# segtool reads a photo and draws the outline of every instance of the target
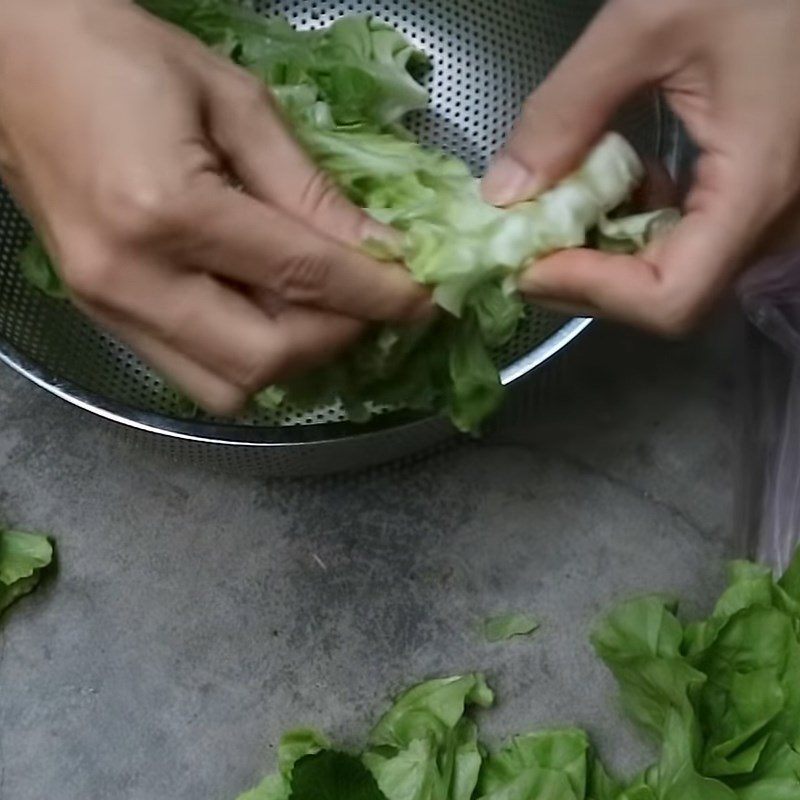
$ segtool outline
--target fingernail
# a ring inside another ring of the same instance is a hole
[[[396,241],[400,238],[401,234],[391,227],[371,219],[365,221],[362,234],[367,239],[371,239],[388,243]]]
[[[535,268],[530,267],[518,278],[517,285],[519,290],[525,297],[533,299],[547,296],[547,288],[537,275]]]
[[[366,223],[362,232],[362,245],[366,251],[376,257],[386,260],[394,260],[401,258],[403,247],[403,235],[392,228],[379,223],[370,221]]]
[[[485,199],[496,206],[507,206],[514,203],[534,198],[543,188],[537,174],[511,156],[503,154],[491,165],[482,183],[482,192]]]

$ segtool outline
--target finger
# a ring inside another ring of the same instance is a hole
[[[532,198],[551,186],[578,166],[589,149],[606,127],[610,118],[623,102],[638,90],[656,80],[662,67],[660,56],[651,46],[647,26],[636,18],[636,4],[611,2],[600,13],[589,29],[551,74],[527,100],[521,117],[502,151],[492,164],[483,181],[483,194],[489,202],[501,206]]]
[[[756,191],[717,170],[704,170],[689,202],[688,213],[678,227],[666,238],[653,242],[641,255],[635,257],[605,254],[587,250],[566,251],[547,258],[531,267],[522,279],[520,287],[529,298],[566,304],[596,311],[597,315],[608,317],[668,335],[679,335],[691,328],[719,296],[766,225]],[[720,191],[712,193],[710,186]]]
[[[298,220],[310,225],[319,232],[345,245],[356,247],[371,239],[393,239],[392,230],[374,221],[361,209],[349,202],[316,166],[290,133],[268,89],[255,78],[236,76],[236,80],[227,72],[209,87],[208,116],[211,136],[226,158],[233,172],[252,196],[275,205]]]
[[[535,305],[545,310],[564,316],[576,318],[592,318],[598,316],[598,309],[586,306],[582,306],[544,297],[537,297],[535,301]]]
[[[432,305],[429,293],[413,281],[405,268],[397,264],[383,263],[317,234],[292,218],[244,194],[220,185],[201,193],[187,219],[192,220],[192,236],[180,240],[181,251],[178,256],[184,264],[201,267],[217,275],[249,285],[270,290],[290,304],[308,306],[370,321],[410,321],[431,316]]]
[[[227,417],[236,416],[246,404],[250,396],[243,389],[224,379],[133,325],[125,323],[117,316],[108,314],[100,309],[84,306],[83,310],[103,327],[122,341],[180,392],[190,398],[206,411],[216,416]]]
[[[349,318],[309,310],[287,309],[278,318],[270,318],[257,304],[232,287],[226,286],[204,273],[171,272],[145,263],[121,276],[113,297],[100,307],[106,318],[118,319],[128,329],[135,328],[147,337],[158,341],[171,352],[176,352],[228,383],[249,394],[299,371],[304,371],[331,359],[358,338],[362,330],[360,324]]]
[[[290,355],[276,380],[284,381],[332,361],[357,342],[366,331],[366,326],[357,320],[334,313],[283,304],[277,305],[270,292],[265,297],[257,294],[255,301],[260,307],[273,310],[276,334],[286,340]]]

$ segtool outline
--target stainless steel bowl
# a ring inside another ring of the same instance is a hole
[[[119,424],[135,442],[165,450],[176,457],[277,475],[317,474],[375,465],[425,449],[454,435],[446,420],[389,413],[364,427],[348,423],[339,407],[321,407],[310,413],[291,410],[279,416],[265,412],[230,425],[208,417],[187,417],[182,400],[126,348],[96,328],[66,303],[46,298],[26,286],[17,269],[17,254],[30,231],[8,194],[0,186],[0,359],[37,385],[96,416]],[[529,90],[553,67],[601,5],[600,0],[341,0],[278,0],[259,4],[262,9],[285,13],[297,26],[309,28],[327,25],[343,13],[370,12],[397,26],[434,59],[435,69],[431,79],[432,109],[412,122],[421,139],[460,155],[480,174],[490,156],[501,144]],[[536,376],[590,325],[590,320],[567,320],[533,308],[526,323],[502,355],[504,384],[512,386],[527,376]],[[659,156],[675,166],[680,151],[678,129],[654,95],[630,107],[620,117],[618,126],[645,155]]]

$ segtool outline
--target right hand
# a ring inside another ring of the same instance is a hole
[[[207,410],[224,415],[235,413],[256,390],[334,357],[362,334],[364,321],[407,321],[430,312],[429,298],[402,266],[377,263],[356,250],[365,239],[392,235],[347,201],[318,172],[286,130],[267,90],[248,74],[211,52],[185,33],[154,18],[126,0],[5,0],[0,9],[0,176],[32,218],[78,306],[129,345]]]
[[[584,249],[560,252],[533,265],[521,281],[521,289],[534,301],[571,313],[608,317],[668,335],[684,334],[702,319],[753,257],[797,244],[800,201],[800,51],[800,1],[784,0],[609,0],[587,31],[548,78],[529,98],[516,128],[484,182],[485,197],[501,206],[532,197],[565,176],[580,162],[621,104],[641,89],[658,87],[702,151],[681,224],[669,235],[655,241],[638,257],[606,254]]]

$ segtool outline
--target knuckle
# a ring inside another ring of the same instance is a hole
[[[76,297],[90,303],[99,303],[104,302],[113,295],[118,271],[118,261],[107,249],[97,246],[91,247],[73,247],[67,248],[61,260],[61,269],[64,280]]]
[[[315,169],[304,183],[300,191],[300,206],[313,216],[323,216],[343,210],[344,200],[335,184],[325,174]]]
[[[272,93],[266,84],[246,71],[238,69],[232,72],[228,92],[235,100],[234,107],[241,109],[242,113],[249,114],[256,112],[263,112],[264,108],[272,108],[274,104]]]
[[[216,287],[213,280],[210,276],[204,275],[185,283],[176,297],[181,298],[171,303],[168,312],[159,315],[157,321],[158,335],[163,344],[174,350],[184,351],[189,343],[193,341],[197,324],[197,310],[207,307],[208,300],[213,299],[216,292]]]
[[[125,189],[115,192],[106,205],[111,211],[111,227],[115,234],[126,240],[138,242],[156,239],[181,227],[185,217],[186,200],[188,193],[185,187],[164,181],[153,180],[148,182],[131,182]]]
[[[307,251],[290,255],[284,259],[278,274],[276,290],[284,299],[291,303],[304,304],[316,304],[321,300],[326,288],[330,283],[332,263],[327,254],[323,252]]]

